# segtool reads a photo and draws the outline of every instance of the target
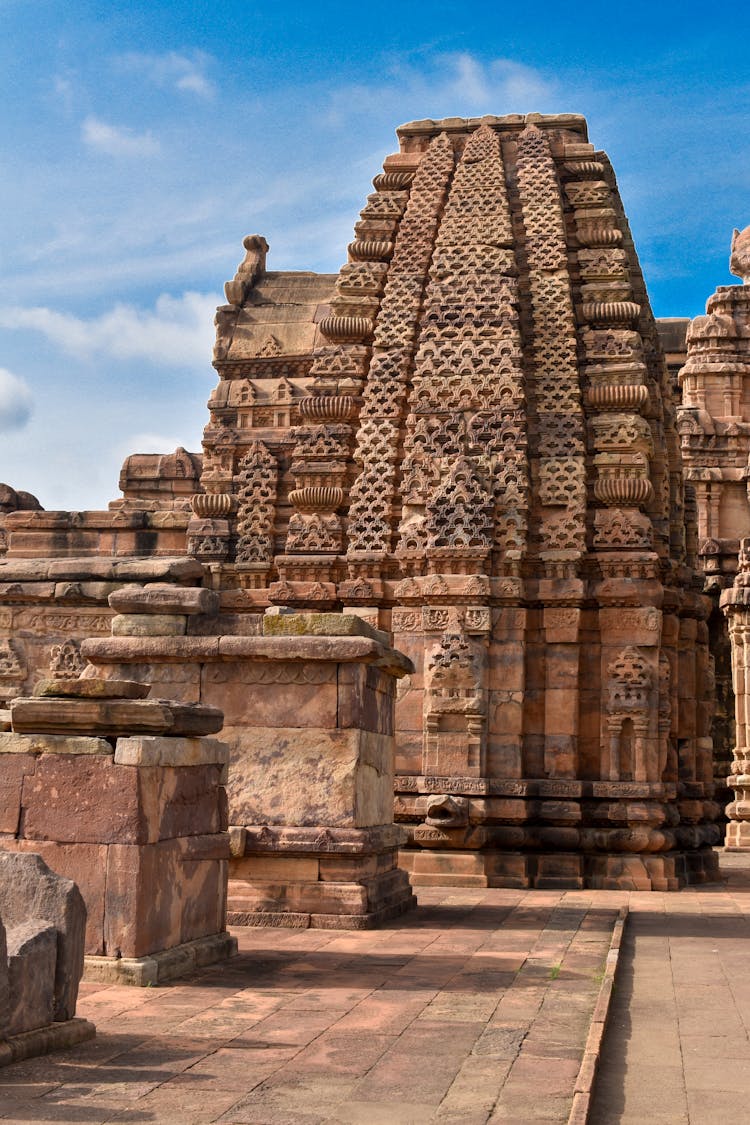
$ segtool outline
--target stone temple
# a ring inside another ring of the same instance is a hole
[[[414,122],[398,129],[400,147],[376,174],[339,275],[267,270],[267,242],[253,234],[216,317],[215,371],[202,454],[134,455],[123,466],[120,498],[105,512],[45,512],[24,493],[3,493],[5,553],[0,563],[0,689],[5,700],[28,692],[40,676],[76,674],[112,624],[109,596],[126,583],[197,581],[220,596],[216,618],[195,626],[195,652],[209,635],[258,637],[267,609],[348,612],[384,633],[415,669],[397,683],[394,818],[409,834],[399,860],[414,884],[667,889],[716,878],[722,809],[715,797],[714,659],[709,650],[709,621],[718,619],[716,646],[726,645],[718,609],[702,591],[695,473],[685,482],[680,436],[705,466],[709,425],[699,360],[719,333],[708,324],[693,328],[684,383],[692,397],[678,427],[675,370],[685,361],[683,323],[660,327],[654,319],[610,161],[589,140],[583,117],[528,115]],[[223,707],[235,778],[245,777],[247,704],[240,693],[229,706],[217,675],[186,670],[144,635],[137,650],[139,676],[178,699]],[[229,769],[229,821],[247,828],[244,798]],[[746,501],[729,534],[737,546],[750,514]],[[743,408],[724,397],[736,426]],[[284,683],[268,688],[282,701]]]

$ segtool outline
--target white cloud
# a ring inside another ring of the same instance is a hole
[[[157,86],[189,92],[205,99],[212,99],[216,92],[214,83],[207,77],[205,71],[213,60],[207,53],[200,51],[184,54],[173,51],[161,54],[130,52],[118,57],[116,61],[121,68],[140,74]]]
[[[363,84],[339,88],[331,94],[326,122],[339,127],[354,115],[365,114],[371,119],[375,106],[377,114],[401,122],[415,115],[420,118],[462,115],[470,116],[486,112],[497,114],[558,110],[559,92],[557,84],[536,69],[516,60],[498,58],[485,63],[469,52],[454,52],[434,55],[422,67],[396,60],[389,69],[386,82],[376,87]]]
[[[152,454],[171,454],[178,448],[183,446],[184,437],[166,435],[153,432],[139,432],[131,434],[118,443],[118,449],[121,460],[135,453]]]
[[[82,123],[82,140],[91,148],[115,157],[130,157],[151,156],[159,153],[160,147],[158,140],[149,132],[139,133],[126,127],[112,125],[90,115]]]
[[[18,307],[0,308],[0,328],[32,330],[41,334],[64,351],[80,358],[100,357],[123,360],[139,359],[163,366],[206,366],[210,361],[213,332],[213,318],[217,302],[217,295],[186,292],[179,297],[163,294],[157,299],[153,310],[144,310],[129,304],[119,304],[97,317],[85,318],[43,307],[29,308]]]
[[[33,396],[28,386],[23,379],[4,368],[0,368],[0,433],[22,429],[30,419],[33,407]]]

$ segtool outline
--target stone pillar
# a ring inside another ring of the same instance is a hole
[[[12,731],[0,734],[0,811],[3,846],[12,851],[39,853],[53,869],[77,882],[87,907],[86,978],[152,985],[233,954],[237,944],[225,930],[227,873],[229,854],[224,786],[229,748],[207,736],[221,729],[223,714],[214,708],[144,698],[150,686],[134,682],[87,678],[42,681],[33,697],[15,699],[11,705]]]
[[[732,673],[735,703],[736,727],[736,738],[730,775],[727,779],[727,786],[734,791],[734,799],[726,807],[727,823],[725,847],[733,851],[750,851],[750,746],[748,740],[750,725],[750,567],[750,539],[742,539],[740,554],[740,570],[732,587],[721,593],[720,605],[728,621],[732,658]]]

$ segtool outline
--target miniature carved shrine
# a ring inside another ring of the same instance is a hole
[[[266,240],[253,235],[216,317],[215,386],[202,454],[129,458],[121,481],[125,496],[105,513],[10,512],[4,519],[9,551],[0,563],[3,636],[0,673],[6,699],[19,694],[54,661],[76,662],[81,638],[109,632],[108,596],[126,582],[204,583],[221,595],[215,632],[257,635],[269,604],[297,610],[344,610],[389,633],[416,670],[397,682],[395,818],[410,834],[400,860],[415,883],[670,888],[716,876],[711,726],[712,692],[707,620],[710,607],[695,569],[695,509],[685,501],[672,385],[610,162],[589,143],[583,117],[533,115],[415,122],[399,129],[400,151],[384,160],[338,276],[268,271]],[[165,677],[165,667],[144,667],[143,678]],[[210,682],[202,682],[200,702],[212,704]],[[197,699],[195,684],[184,682],[184,698]]]

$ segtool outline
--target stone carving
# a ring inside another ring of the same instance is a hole
[[[274,553],[273,532],[278,474],[276,460],[263,442],[254,442],[239,464],[235,482],[238,498],[237,540],[236,559],[240,563],[270,564]]]
[[[265,239],[259,235],[248,235],[243,240],[243,245],[246,251],[245,258],[238,268],[233,280],[225,283],[225,295],[229,304],[235,306],[241,306],[244,302],[249,291],[265,268],[266,257],[269,247]]]
[[[461,633],[446,633],[442,638],[439,646],[431,655],[428,667],[428,688],[425,701],[425,723],[423,769],[425,773],[463,772],[469,775],[481,775],[484,763],[486,703],[476,659],[468,641]]]
[[[750,226],[741,232],[737,229],[734,229],[732,237],[730,259],[730,272],[741,279],[745,285],[750,284]]]
[[[79,642],[74,639],[69,639],[61,644],[52,646],[49,667],[49,673],[54,678],[74,678],[80,675],[87,663],[81,655]]]
[[[25,675],[25,666],[18,654],[15,650],[12,643],[6,640],[0,640],[0,680],[22,680]]]

